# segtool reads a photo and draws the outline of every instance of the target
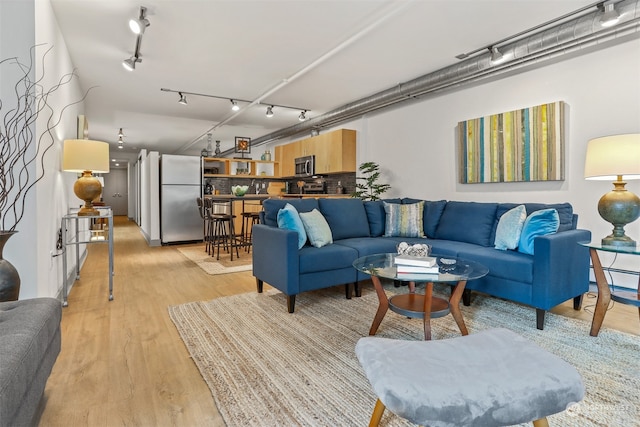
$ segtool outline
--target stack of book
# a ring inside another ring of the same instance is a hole
[[[398,279],[408,276],[431,275],[438,274],[439,270],[438,266],[436,263],[436,259],[432,257],[419,257],[403,254],[395,256],[395,262]]]

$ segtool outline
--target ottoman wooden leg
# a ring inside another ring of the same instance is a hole
[[[385,405],[378,399],[377,399],[372,416],[370,420],[369,427],[376,427],[378,426],[383,414],[385,410]],[[541,427],[545,427],[543,426],[538,426]]]
[[[548,422],[546,418],[547,417],[543,418],[533,421],[533,426],[536,427],[549,427],[549,426]]]

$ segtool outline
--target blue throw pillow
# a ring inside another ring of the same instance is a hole
[[[278,211],[277,218],[277,222],[278,228],[296,231],[298,232],[298,249],[300,249],[306,244],[307,236],[303,223],[298,212],[291,204],[287,203],[284,207]]]
[[[384,202],[384,207],[386,215],[385,230],[384,237],[420,237],[424,238],[423,219],[424,201],[412,204],[397,204]]]
[[[497,227],[494,245],[495,249],[504,250],[517,248],[518,246],[522,230],[524,223],[527,217],[526,209],[524,205],[520,205],[503,214],[500,218]]]
[[[317,209],[314,209],[310,212],[299,214],[310,242],[312,246],[319,248],[327,245],[333,243],[333,240],[331,230],[325,218]]]
[[[544,209],[532,213],[525,220],[519,242],[518,251],[522,253],[530,254],[534,254],[534,241],[536,237],[556,233],[559,226],[559,217],[558,212],[554,209]]]

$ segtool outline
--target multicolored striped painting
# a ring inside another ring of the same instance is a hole
[[[565,102],[556,102],[460,122],[458,126],[458,151],[461,183],[515,182],[564,180]]]

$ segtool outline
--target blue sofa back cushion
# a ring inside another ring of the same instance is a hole
[[[450,201],[447,202],[437,227],[435,237],[438,239],[450,240],[471,243],[483,246],[493,246],[493,242],[492,235],[496,235],[494,231],[496,224],[495,217],[498,204],[494,203],[462,202]]]
[[[424,232],[427,237],[434,238],[435,236],[437,227],[447,202],[446,200],[440,200],[438,201],[425,201],[423,215],[423,220]],[[419,202],[422,199],[404,198],[403,200],[403,204],[410,204]]]
[[[287,203],[291,204],[299,213],[312,211],[314,209],[318,209],[318,201],[314,198],[310,198],[306,199],[267,199],[263,201],[264,217],[264,224],[270,226],[277,227],[277,215],[279,210],[284,208]]]
[[[319,199],[318,202],[320,211],[326,220],[330,227],[334,240],[357,237],[370,237],[370,229],[366,209],[362,200],[354,198],[348,199],[341,198],[329,199]]]

